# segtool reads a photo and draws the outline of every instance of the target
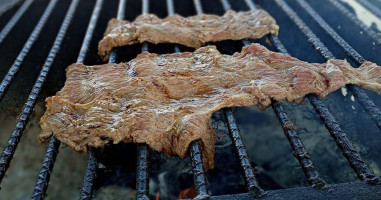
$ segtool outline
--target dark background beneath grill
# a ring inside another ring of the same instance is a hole
[[[46,145],[39,145],[37,138],[40,130],[38,122],[45,109],[44,99],[55,94],[63,85],[65,80],[65,68],[76,60],[95,1],[82,0],[47,79],[29,123],[6,176],[1,186],[0,199],[25,199],[30,197],[46,150]],[[308,185],[277,120],[271,109],[261,112],[256,108],[236,108],[235,115],[249,155],[259,175],[259,181],[265,189],[273,189],[297,187]],[[60,0],[30,52],[4,98],[0,103],[0,147],[3,148],[15,124],[15,120],[25,102],[42,65],[48,53],[71,1]],[[286,108],[322,177],[329,183],[337,183],[355,181],[356,177],[310,105],[297,105],[293,103],[284,103]],[[356,101],[352,101],[350,91],[345,97],[340,90],[324,98],[325,102],[362,155],[375,171],[376,175],[381,175],[381,159],[378,155],[381,150],[381,137],[380,130]],[[96,199],[107,199],[106,196],[124,199],[134,195],[134,191],[125,188],[135,186],[136,146],[132,144],[111,145],[96,154],[102,163],[96,185]],[[217,112],[213,118],[212,123],[219,133],[216,158],[216,168],[207,172],[210,189],[213,195],[227,194],[245,192],[244,184],[240,175],[240,167],[237,159],[233,154],[233,149],[221,113]],[[161,199],[168,197],[175,197],[179,192],[192,184],[190,161],[151,152],[150,179],[150,194],[154,196],[160,188]],[[49,187],[47,199],[77,199],[83,178],[87,156],[62,146],[60,150]],[[368,60],[381,64],[381,47],[377,46],[351,22],[327,2],[310,0],[308,1],[337,32]],[[48,0],[36,0],[0,46],[0,78],[4,76],[29,36],[47,4]],[[273,1],[256,1],[275,18],[280,26],[280,39],[293,56],[309,62],[324,62],[324,60],[297,28]],[[105,0],[85,63],[90,65],[101,63],[97,55],[97,42],[101,39],[108,20],[116,15],[118,0]],[[351,61],[333,40],[293,1],[289,0],[290,4],[337,57]],[[185,16],[196,15],[192,0],[175,0],[175,12]],[[125,19],[132,20],[141,13],[141,1],[127,0]],[[140,51],[140,44],[118,49],[120,61],[127,61],[135,57]],[[242,46],[241,42],[226,41],[215,44],[222,53],[231,54],[240,50]],[[219,0],[203,0],[204,12],[222,15],[224,12]],[[150,0],[150,12],[162,17],[167,16],[165,0]],[[174,45],[169,44],[149,45],[150,52],[161,53],[172,53]],[[4,26],[19,6],[15,6],[0,17],[0,29]],[[243,0],[229,0],[234,10],[249,10]],[[381,107],[381,97],[373,92],[367,92],[377,105]],[[256,41],[272,49],[262,38]],[[192,49],[182,47],[183,51]]]

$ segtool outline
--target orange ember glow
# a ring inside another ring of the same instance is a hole
[[[192,186],[186,189],[181,191],[179,194],[178,198],[180,199],[184,199],[195,198],[196,196],[195,186],[193,184]]]
[[[156,194],[156,196],[155,200],[159,200],[159,190]]]

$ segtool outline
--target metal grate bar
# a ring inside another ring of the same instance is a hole
[[[287,114],[284,109],[282,105],[278,102],[273,101],[272,104],[273,109],[278,119],[282,125],[282,127],[295,153],[294,155],[298,160],[301,165],[306,176],[312,186],[318,188],[323,188],[325,185],[325,181],[319,177],[318,173],[309,157],[308,153],[293,126],[293,124],[288,118]],[[287,50],[281,42],[278,37],[274,35],[269,36],[271,42],[276,48],[280,52],[284,54],[289,55]]]
[[[312,105],[319,114],[320,118],[325,124],[330,133],[348,161],[349,163],[356,173],[359,179],[369,184],[377,184],[381,182],[378,178],[362,159],[358,151],[354,147],[347,137],[345,132],[341,129],[339,124],[328,110],[326,106],[322,103],[318,97],[314,96],[309,96],[309,99]]]
[[[221,2],[225,11],[231,10],[231,6],[229,2],[227,1],[229,0],[221,0]]]
[[[1,182],[7,170],[15,152],[18,144],[21,138],[23,132],[35,105],[38,96],[45,81],[51,66],[59,49],[59,48],[66,33],[66,31],[71,21],[74,10],[75,11],[77,4],[74,2],[71,6],[62,24],[58,34],[50,51],[48,56],[30,93],[28,97],[27,101],[23,107],[18,119],[17,120],[16,125],[12,132],[7,144],[2,153],[0,157],[0,182]],[[53,8],[55,4],[51,1],[46,11]],[[48,14],[44,17],[47,18]]]
[[[230,134],[237,153],[238,158],[239,158],[245,180],[246,185],[250,194],[256,197],[262,196],[264,194],[264,190],[260,188],[260,187],[255,177],[254,171],[251,165],[247,155],[246,150],[242,141],[242,138],[238,130],[238,126],[236,125],[234,117],[231,109],[227,108],[228,109],[223,109],[224,114],[227,120],[228,129]],[[203,11],[200,0],[194,0],[194,4],[196,8],[197,14],[203,14]],[[222,1],[223,6],[225,10],[231,9],[231,7],[228,1]]]
[[[204,169],[202,159],[202,154],[199,141],[196,141],[192,142],[189,149],[192,160],[192,167],[194,179],[195,188],[197,196],[197,199],[206,199],[210,197],[208,193],[206,178],[204,173]]]
[[[248,157],[247,152],[243,143],[242,138],[237,125],[235,121],[233,113],[231,108],[224,108],[223,111],[226,119],[229,132],[231,137],[242,168],[245,181],[248,190],[251,195],[255,197],[259,197],[264,194],[264,190],[260,186],[257,180],[256,181],[254,170],[250,163],[250,161]],[[226,0],[221,0],[224,10],[227,11],[231,9],[230,3]],[[246,46],[251,43],[247,40],[242,40],[243,44]]]
[[[350,56],[354,59],[356,63],[361,64],[363,64],[366,60],[354,49],[332,28],[328,25],[325,21],[306,1],[302,0],[297,0],[297,1],[306,12],[319,24],[321,28],[322,28],[335,40],[337,44],[341,46],[346,53],[346,54]],[[326,59],[333,59],[334,57],[333,55],[329,57],[326,57]]]
[[[271,105],[277,117],[281,124],[285,134],[293,150],[295,156],[299,162],[307,179],[312,186],[316,188],[324,188],[326,184],[324,180],[320,178],[318,173],[315,167],[312,162],[312,161],[308,152],[305,148],[296,131],[293,123],[289,120],[288,116],[281,103],[274,100]]]
[[[126,0],[120,0],[119,2],[117,15],[117,19],[122,20],[120,19],[124,19],[125,10],[126,4]],[[117,55],[116,51],[114,50],[112,50],[110,54],[109,61],[109,63],[116,63]]]
[[[360,65],[364,63],[365,59],[355,50],[342,38],[326,23],[306,1],[302,0],[298,0],[298,2],[309,14],[336,42],[338,44],[343,48],[345,52],[355,60]],[[368,96],[364,91],[357,86],[351,84],[348,88],[352,91],[353,95],[357,98],[362,106],[367,112],[379,127],[381,129],[381,111]],[[318,39],[314,44],[319,43],[324,46]],[[328,57],[325,59],[331,59],[334,57]],[[316,39],[311,39],[314,40]]]
[[[204,13],[203,8],[202,10],[202,5],[200,1],[201,0],[193,0],[194,4],[197,14],[201,14]]]
[[[97,1],[94,8],[90,21],[88,25],[84,39],[76,62],[79,63],[84,63],[86,57],[87,51],[89,47],[93,33],[99,17],[100,12],[102,8],[103,0],[97,0]]]
[[[142,14],[148,14],[149,10],[149,0],[142,0]]]
[[[90,200],[92,199],[93,189],[94,183],[97,175],[96,172],[98,164],[94,154],[95,149],[91,147],[89,149],[89,155],[88,157],[87,166],[81,190],[81,194],[80,199],[83,200]],[[93,35],[94,31],[96,25],[102,8],[103,0],[97,0],[92,13],[90,21],[87,28],[84,40],[82,44],[81,49],[79,55],[77,59],[77,63],[83,63],[85,59],[89,45]]]
[[[277,4],[289,17],[297,26],[308,38],[309,41],[314,45],[316,49],[320,51],[323,58],[328,59],[326,60],[333,59],[334,59],[334,55],[332,53],[320,40],[304,22],[288,5],[285,1],[281,0],[274,0]]]
[[[350,84],[346,86],[352,93],[354,96],[359,102],[365,110],[370,116],[373,120],[378,126],[381,130],[381,112],[380,110],[369,97],[365,92],[365,91],[356,85],[354,85]]]
[[[282,105],[278,101],[273,101],[272,106],[275,113],[281,124],[285,134],[294,152],[294,156],[296,157],[300,164],[307,179],[312,186],[316,188],[321,188],[325,187],[325,181],[320,178],[318,173],[313,164],[308,153],[293,126],[293,123],[289,119]],[[271,35],[270,37],[276,40],[278,45],[284,53],[288,54],[287,50],[284,47],[276,36]],[[227,5],[222,6],[226,9],[231,7],[227,0],[221,0],[222,3]],[[250,8],[256,9],[255,5],[250,1],[246,1],[246,2]],[[243,41],[244,46],[248,46],[250,43],[247,39]],[[229,129],[231,129],[229,118],[235,119],[231,116],[227,116],[229,123]],[[238,130],[236,130],[240,139],[241,137],[239,134]],[[231,133],[234,140],[234,136],[235,137],[232,131]],[[248,2],[251,2],[253,5],[250,6]],[[240,151],[237,152],[240,154]],[[231,115],[232,114],[230,110]]]
[[[125,11],[126,4],[126,0],[120,0],[119,2],[117,15],[117,19],[124,19]]]
[[[2,43],[2,42],[6,36],[7,36],[10,31],[19,20],[21,17],[29,7],[32,3],[35,0],[26,0],[23,4],[12,17],[4,27],[1,31],[0,34],[0,43]]]
[[[229,131],[230,134],[232,138],[234,145],[235,148],[240,161],[240,164],[243,170],[245,179],[246,185],[250,194],[255,197],[259,197],[263,195],[264,194],[264,190],[260,187],[257,180],[256,180],[254,171],[251,165],[244,145],[236,123],[231,108],[226,108],[223,110],[226,118]]]
[[[0,84],[0,101],[2,98],[6,90],[10,84],[25,58],[29,52],[32,46],[37,39],[48,18],[52,12],[58,0],[51,0],[44,12],[39,21],[32,32],[27,41],[24,45],[21,51],[17,57],[9,70],[5,76]]]
[[[149,199],[148,196],[148,187],[149,187],[148,183],[148,179],[149,177],[147,167],[148,169],[148,148],[147,144],[138,144],[137,153],[137,166],[136,183],[137,199],[140,200],[145,200]],[[142,0],[142,14],[148,14],[149,10],[149,0]],[[148,51],[148,44],[149,43],[145,42],[142,45],[142,52],[144,52]]]
[[[94,155],[94,149],[90,147],[89,151],[89,155],[84,180],[81,191],[81,195],[80,200],[89,200],[93,198],[92,194],[93,192],[93,188],[96,177],[97,176],[96,171],[98,163]],[[96,4],[95,6],[87,29],[85,38],[83,42],[79,56],[77,60],[78,63],[82,63],[85,59],[88,47],[92,37],[97,21],[99,17],[99,14],[102,8],[103,0],[97,0]],[[125,6],[126,0],[120,0],[118,7],[118,11],[117,16],[118,19],[122,19],[124,15],[125,10]],[[116,55],[115,51],[112,51],[110,56],[109,63],[116,63]]]
[[[245,0],[245,2],[248,6],[250,10],[252,10],[256,9],[256,5],[254,4],[252,0]]]
[[[148,164],[148,148],[147,144],[138,144],[137,153],[137,174],[136,181],[137,199],[141,200],[145,200],[148,199],[148,174],[147,170]],[[142,48],[142,52],[144,52],[148,51],[148,43],[143,43]],[[143,0],[143,2],[147,1],[149,0]]]
[[[87,166],[84,178],[84,181],[82,186],[80,199],[83,200],[91,200],[92,198],[93,188],[97,173],[96,174],[97,166],[97,162],[94,154],[94,150],[95,149],[91,148],[89,150],[89,157],[87,162]]]
[[[190,151],[189,149],[190,156],[192,160],[192,167],[194,179],[195,189],[198,196],[198,198],[208,198],[209,196],[208,188],[207,183],[207,179],[205,175],[203,163],[202,158],[202,154],[201,150],[200,143],[199,141],[195,141],[190,144]],[[173,15],[175,14],[173,0],[167,0],[167,11],[169,16]],[[178,45],[176,44],[174,48],[174,52],[176,53],[180,53],[180,49]]]
[[[167,12],[169,16],[170,16],[175,14],[173,0],[167,0]],[[177,49],[177,51],[175,48],[175,52],[180,52],[179,47],[178,49],[178,45],[176,45]]]
[[[378,33],[369,27],[361,21],[350,11],[338,1],[336,0],[327,0],[334,6],[342,13],[359,27],[368,35],[371,37],[376,44],[381,44],[381,34]]]
[[[355,0],[358,2],[362,5],[367,9],[370,11],[379,18],[381,19],[381,10],[379,8],[368,1],[366,0]]]
[[[204,169],[202,158],[202,154],[201,150],[200,143],[199,141],[195,141],[190,144],[190,156],[192,160],[192,168],[194,177],[194,181],[196,193],[200,199],[209,197],[208,187],[207,184],[207,180]],[[178,53],[180,52],[178,45],[175,45],[175,52]],[[168,0],[171,1],[173,0]]]
[[[277,36],[276,36],[272,34],[268,36],[270,40],[272,45],[275,46],[279,53],[280,52],[284,54],[289,55],[288,51],[287,50]]]
[[[39,173],[37,182],[32,195],[31,200],[43,200],[45,197],[46,191],[47,191],[50,178],[50,176],[52,172],[56,158],[58,154],[60,145],[60,141],[58,141],[56,137],[53,136],[50,141],[48,147],[42,166],[42,167]]]
[[[317,51],[318,49],[325,59],[333,59],[334,57],[332,53],[328,49],[320,40],[309,28],[297,14],[282,0],[275,0],[279,6],[283,9],[290,18],[298,27],[308,38],[310,42],[314,45]],[[348,88],[352,91],[353,95],[357,98],[362,106],[365,110],[370,116],[377,125],[381,128],[381,111],[367,95],[364,90],[355,85],[350,85]],[[352,50],[348,50],[348,52],[352,52]]]
[[[364,181],[370,184],[372,184],[379,181],[372,171],[365,163],[361,158],[359,153],[355,150],[353,146],[346,136],[346,134],[341,128],[333,116],[327,108],[319,98],[313,95],[308,95],[308,97],[316,112],[317,112],[337,144],[348,161],[351,167],[353,168],[360,180]],[[275,0],[276,2],[286,13],[303,32],[315,46],[323,54],[329,55],[332,54],[325,46],[299,17],[283,0]]]
[[[137,199],[142,200],[150,199],[148,197],[148,174],[147,170],[148,164],[148,148],[146,144],[138,144],[137,155],[137,172],[136,177],[137,177],[136,181],[136,185]]]
[[[60,142],[53,136],[50,141],[48,147],[38,178],[31,199],[36,200],[44,199],[46,191],[47,191],[48,185],[50,178],[58,152],[60,144]],[[79,0],[73,0],[70,6],[62,24],[48,57],[43,67],[47,67],[49,71],[52,64],[61,44],[63,39],[70,24],[76,9],[79,3]],[[47,70],[45,77],[42,79],[38,76],[38,80],[43,80],[41,87],[46,78]],[[36,97],[39,96],[37,92]],[[27,121],[23,124],[26,125]],[[34,106],[30,109],[32,110]]]

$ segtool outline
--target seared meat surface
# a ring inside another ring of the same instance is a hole
[[[260,9],[244,12],[228,11],[222,16],[203,14],[185,18],[178,15],[169,16],[164,19],[160,19],[156,15],[150,14],[141,15],[132,22],[114,19],[110,20],[109,24],[105,32],[104,37],[99,43],[98,47],[99,55],[106,60],[112,48],[137,43],[147,42],[156,43],[175,43],[185,45],[191,47],[198,48],[207,42],[227,40],[238,40],[248,38],[260,38],[270,33],[277,34],[279,28],[274,20],[268,13]]]
[[[272,99],[278,100],[301,101],[305,95],[312,93],[322,97],[348,84],[355,84],[377,92],[381,92],[381,68],[373,63],[367,62],[357,69],[353,68],[345,60],[331,60],[322,64],[311,64],[283,54],[272,52],[258,44],[252,44],[232,56],[220,54],[214,46],[202,47],[193,53],[189,52],[160,55],[144,52],[128,63],[87,66],[80,64],[73,64],[67,68],[67,79],[64,87],[55,96],[47,98],[47,110],[40,122],[42,129],[39,139],[44,143],[52,134],[68,146],[78,151],[86,151],[89,146],[102,147],[107,141],[145,143],[155,150],[165,152],[170,155],[187,156],[187,150],[191,141],[201,139],[205,167],[209,169],[213,167],[214,148],[216,133],[210,126],[209,121],[212,113],[224,107],[243,106],[259,106],[262,110],[269,106]]]

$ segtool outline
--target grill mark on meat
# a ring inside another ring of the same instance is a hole
[[[225,40],[258,39],[270,33],[277,35],[279,28],[275,20],[265,11],[261,9],[257,9],[243,12],[228,11],[222,16],[203,14],[185,18],[178,15],[174,15],[161,19],[152,14],[145,14],[138,17],[132,22],[115,19],[110,20],[107,28],[104,34],[104,38],[99,42],[98,49],[99,55],[107,61],[111,48],[137,43],[150,42],[155,44],[162,43],[176,43],[195,48],[198,48],[208,42],[213,42]]]
[[[262,110],[269,106],[272,99],[301,102],[305,95],[312,93],[323,97],[347,84],[356,84],[379,93],[381,92],[381,68],[373,63],[367,62],[357,69],[353,68],[344,60],[330,60],[322,64],[304,62],[292,57],[270,51],[258,44],[252,44],[232,56],[220,54],[214,46],[203,47],[193,52],[160,55],[146,52],[142,53],[128,63],[87,66],[80,64],[73,64],[67,68],[67,79],[64,87],[55,96],[47,98],[47,109],[40,122],[42,131],[39,137],[42,142],[46,141],[52,134],[65,144],[78,151],[87,151],[89,146],[101,147],[111,139],[114,143],[125,142],[146,143],[152,148],[158,151],[163,151],[170,155],[185,157],[190,143],[195,140],[201,139],[205,168],[209,169],[213,167],[214,150],[216,133],[208,123],[212,113],[225,107],[242,106],[258,106]],[[132,65],[137,77],[130,77],[127,71]]]

